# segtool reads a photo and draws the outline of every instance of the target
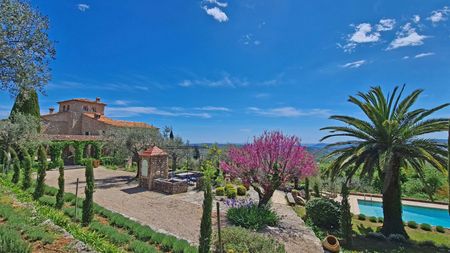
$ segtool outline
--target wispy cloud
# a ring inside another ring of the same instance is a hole
[[[342,68],[358,68],[367,63],[367,61],[365,60],[360,60],[352,62],[351,62],[341,65]]]
[[[253,34],[249,33],[242,36],[240,40],[244,45],[253,45],[257,46],[261,44],[261,41],[255,38]]]
[[[270,97],[270,94],[268,93],[258,93],[253,96],[256,98],[261,98],[259,99],[266,98]]]
[[[173,110],[165,110],[154,107],[106,107],[107,115],[114,117],[130,117],[142,115],[156,115],[160,116],[179,117],[188,117],[207,118],[211,118],[211,114],[203,112],[199,113],[195,112],[188,112]]]
[[[115,105],[119,105],[122,106],[127,105],[131,103],[131,101],[123,100],[115,100],[114,103]]]
[[[82,12],[86,12],[85,11],[90,9],[90,6],[87,4],[83,3],[79,3],[77,6],[78,10]]]
[[[222,72],[219,77],[212,79],[211,78],[199,77],[192,73],[193,78],[181,80],[177,85],[184,88],[197,87],[224,88],[234,88],[254,86],[275,86],[281,83],[284,77],[284,72],[277,74],[274,78],[265,80],[248,80],[247,78],[243,77],[234,76],[226,72]]]
[[[395,19],[381,19],[377,25],[376,26],[377,31],[389,31],[393,29],[396,23]]]
[[[227,22],[229,19],[225,12],[220,9],[221,8],[216,7],[212,7],[210,8],[206,6],[203,6],[203,8],[207,14],[211,16],[216,20],[219,22]]]
[[[446,6],[445,7],[439,10],[432,11],[431,15],[426,19],[429,20],[434,24],[434,25],[440,22],[447,20],[447,18],[450,13],[450,8]]]
[[[401,31],[397,32],[397,36],[396,37],[389,45],[386,50],[391,50],[396,49],[402,47],[415,46],[419,46],[424,44],[424,40],[430,36],[422,35],[418,34],[416,30],[412,25],[411,23],[408,23],[403,26],[402,27]]]
[[[421,53],[414,56],[414,58],[421,58],[434,55],[436,54],[433,52],[428,52],[426,53]]]
[[[224,2],[220,2],[217,0],[206,0],[203,2],[208,3],[215,4],[220,7],[223,7],[224,8],[228,6],[228,3]]]
[[[209,106],[205,106],[203,107],[199,107],[195,108],[196,110],[207,111],[216,111],[227,112],[232,111],[229,108],[225,107]]]
[[[325,109],[319,109],[303,110],[287,106],[289,107],[281,107],[275,108],[263,109],[256,107],[251,107],[247,108],[248,112],[254,114],[262,116],[273,117],[293,117],[312,116],[327,117],[330,115],[330,111]]]

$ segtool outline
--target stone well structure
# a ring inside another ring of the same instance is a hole
[[[152,146],[139,154],[140,160],[140,169],[139,182],[140,186],[152,190],[153,188],[153,181],[159,178],[168,179],[168,154],[164,151],[156,146]]]

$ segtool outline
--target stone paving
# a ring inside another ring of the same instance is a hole
[[[198,241],[202,209],[203,193],[195,191],[172,195],[167,195],[146,190],[139,187],[137,182],[134,178],[135,174],[130,172],[109,170],[102,167],[94,169],[96,189],[94,195],[94,201],[108,209],[121,213],[151,227],[156,230],[174,235],[194,243]],[[276,228],[270,228],[263,232],[272,236],[285,244],[288,253],[304,252],[308,253],[323,252],[320,246],[320,242],[312,232],[286,203],[283,192],[276,192],[273,199],[273,207],[282,218],[280,226]],[[76,179],[79,178],[79,196],[83,197],[85,184],[84,175],[84,169],[65,170],[65,191],[75,193]],[[46,183],[57,188],[58,171],[47,171]],[[213,225],[216,225],[216,211],[214,207],[213,216]],[[221,213],[222,224],[225,219],[225,206]]]

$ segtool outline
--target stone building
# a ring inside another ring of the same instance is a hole
[[[105,116],[105,111],[106,103],[101,102],[100,98],[96,98],[93,102],[92,100],[77,98],[58,102],[59,106],[58,112],[55,112],[54,108],[50,108],[48,114],[41,116],[44,124],[43,133],[49,135],[53,135],[60,136],[64,139],[80,139],[76,136],[82,135],[87,136],[102,136],[108,128],[115,127],[120,127],[155,128],[147,123],[126,121],[120,120],[114,120]]]

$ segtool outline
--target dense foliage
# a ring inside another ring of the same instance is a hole
[[[48,19],[43,16],[26,1],[16,0],[0,0],[0,60],[0,90],[6,90],[13,94],[17,93],[21,88],[29,89],[33,88],[41,90],[50,78],[50,71],[49,62],[55,55],[55,50],[52,43],[49,39],[47,34],[49,28]]]
[[[340,204],[332,200],[323,198],[315,198],[307,202],[306,207],[306,212],[307,218],[313,222],[313,224],[319,227],[329,229],[339,229],[339,220],[341,209]]]
[[[206,253],[210,252],[210,248],[212,232],[212,222],[211,218],[212,212],[212,206],[213,202],[211,184],[211,179],[207,178],[204,182],[204,195],[202,215],[200,228],[199,249],[199,253]]]
[[[37,92],[33,89],[31,89],[21,88],[19,93],[16,98],[10,114],[10,118],[14,115],[18,113],[28,116],[31,116],[39,120],[40,118],[40,109],[38,101],[38,97]]]
[[[262,235],[248,230],[243,228],[237,227],[227,227],[222,230],[221,236],[223,247],[226,252],[237,252],[260,253],[262,252],[267,253],[285,253],[284,246],[275,240],[271,238],[266,237]],[[214,243],[217,249],[219,245],[217,236],[216,235]]]
[[[417,174],[422,175],[424,164],[429,164],[444,174],[447,169],[447,145],[436,140],[426,138],[425,135],[448,130],[448,119],[441,118],[433,119],[427,119],[430,115],[450,105],[444,104],[431,109],[415,108],[413,107],[423,90],[417,90],[402,98],[404,87],[399,90],[397,86],[390,95],[386,96],[380,87],[375,87],[366,93],[358,93],[359,98],[350,96],[349,101],[357,106],[365,115],[367,120],[360,119],[348,116],[332,116],[330,117],[343,123],[347,126],[331,126],[322,129],[331,131],[329,135],[325,136],[322,140],[334,137],[343,137],[354,138],[347,141],[340,141],[328,146],[336,149],[326,157],[334,159],[327,171],[331,177],[341,174],[353,175],[358,171],[363,175],[373,176],[375,172],[379,173],[382,184],[384,222],[381,231],[384,235],[396,234],[407,235],[402,223],[401,189],[400,178],[402,167],[409,167],[416,170]]]
[[[313,156],[307,152],[305,148],[301,146],[299,138],[295,136],[288,136],[276,131],[273,132],[266,132],[262,135],[254,139],[253,143],[247,144],[240,148],[236,147],[229,148],[228,156],[228,160],[221,163],[221,168],[227,173],[236,178],[240,178],[244,184],[250,185],[257,191],[259,198],[259,206],[267,205],[275,190],[296,178],[311,176],[316,172],[316,165]]]
[[[267,226],[276,226],[280,219],[276,213],[272,210],[269,205],[260,206],[256,204],[251,201],[240,201],[232,199],[228,199],[226,203],[229,207],[226,215],[227,219],[231,224],[242,227],[254,230],[259,230],[264,228]]]

